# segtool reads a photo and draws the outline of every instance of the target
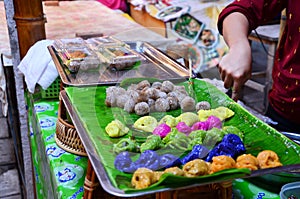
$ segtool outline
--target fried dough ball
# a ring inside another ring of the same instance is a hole
[[[156,100],[155,103],[155,110],[159,112],[165,112],[169,110],[170,108],[170,106],[168,100],[164,98],[160,98]]]
[[[162,91],[166,93],[168,93],[172,91],[173,91],[174,87],[174,84],[170,81],[164,81],[163,80],[162,85],[160,89]]]
[[[158,94],[157,99],[162,98],[167,98],[168,95],[166,95],[168,94],[162,91],[159,91]]]
[[[192,97],[188,96],[185,96],[187,97],[184,97],[182,101],[180,102],[180,106],[183,112],[194,111],[195,109],[195,101]]]
[[[241,154],[243,155],[238,156],[236,160],[236,168],[247,168],[251,170],[257,170],[259,166],[258,161],[256,157],[250,154]]]
[[[126,93],[126,90],[124,88],[115,86],[111,86],[106,89],[106,97],[105,102],[108,107],[112,107],[116,106],[116,104],[118,96],[122,95]]]
[[[139,91],[138,92],[139,95],[138,98],[137,102],[147,102],[149,98],[148,93],[145,91],[149,88],[144,88],[143,90]]]
[[[132,84],[128,86],[127,91],[132,90],[136,91],[137,89],[137,84]]]
[[[222,155],[220,156],[216,156],[212,158],[212,162],[210,166],[210,173],[214,173],[218,171],[224,170],[225,169],[236,168],[236,164],[234,159],[229,156]]]
[[[148,104],[145,102],[139,102],[141,103],[137,103],[134,108],[135,113],[138,115],[142,116],[148,114],[150,112],[150,108]]]
[[[180,93],[184,95],[188,95],[188,94],[184,86],[177,86],[175,85],[173,89],[174,92]]]
[[[259,164],[259,167],[262,169],[267,168],[271,168],[275,167],[282,166],[282,163],[280,161],[278,156],[274,151],[270,150],[266,150],[262,151],[257,155],[257,159]]]
[[[159,98],[159,92],[161,92],[157,89],[153,88],[147,88],[145,91],[146,94],[148,98],[155,99]]]
[[[178,91],[171,91],[173,92],[169,92],[168,95],[167,93],[168,97],[174,97],[178,99],[178,103],[180,103],[187,95],[182,93]]]
[[[167,97],[168,103],[169,101],[170,110],[176,110],[179,106],[178,99],[175,97]]]
[[[139,97],[139,93],[137,91],[133,90],[127,90],[126,95],[128,95],[129,98],[131,98],[136,102],[137,102]]]
[[[153,82],[151,87],[156,89],[160,89],[162,85],[162,83],[160,82]]]
[[[150,112],[154,112],[155,110],[155,100],[150,98],[149,100],[148,98],[148,102],[147,102],[150,108]]]
[[[127,102],[129,98],[128,95],[124,94],[123,95],[119,95],[116,100],[116,106],[120,108],[124,108],[125,103]]]
[[[153,177],[154,183],[160,180],[160,177],[165,173],[162,171],[154,171],[154,176]]]
[[[131,180],[131,184],[137,189],[143,189],[148,187],[152,184],[156,182],[155,180],[156,180],[154,176],[154,172],[152,170],[145,168],[140,168],[135,171]]]
[[[210,108],[211,107],[209,102],[205,101],[200,101],[202,102],[198,102],[196,105],[196,111],[198,112],[200,110],[209,110]]]
[[[178,167],[171,167],[166,169],[165,168],[164,173],[170,173],[174,175],[180,176],[184,176],[184,171]]]
[[[144,80],[142,81],[137,84],[137,88],[135,89],[139,90],[143,90],[145,88],[149,88],[151,86],[149,81],[148,80]]]
[[[183,166],[183,171],[185,176],[189,177],[193,177],[200,176],[208,174],[209,170],[209,167],[207,163],[203,160],[199,159],[195,159],[187,163]]]
[[[134,111],[134,110],[136,103],[134,99],[133,98],[129,98],[128,100],[124,105],[124,110],[128,112],[129,113],[133,113]]]

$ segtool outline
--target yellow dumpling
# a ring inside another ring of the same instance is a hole
[[[160,124],[164,123],[171,127],[176,127],[177,123],[177,122],[176,118],[170,115],[165,115],[159,122],[158,124]]]
[[[186,125],[191,126],[195,123],[199,121],[198,115],[196,113],[190,112],[187,112],[183,113],[176,118],[178,124],[178,122],[184,122]]]
[[[217,117],[222,121],[233,116],[234,114],[234,112],[230,109],[226,107],[221,106],[219,107],[214,109],[206,110],[199,110],[198,113],[199,119],[200,121],[204,121],[207,120],[208,117],[212,115]]]
[[[137,120],[136,121],[133,126],[134,128],[147,132],[153,132],[153,130],[157,127],[158,123],[156,119],[157,118],[155,118],[151,116],[144,116],[142,117]]]
[[[114,120],[108,124],[105,128],[106,133],[111,137],[120,137],[127,134],[129,132],[129,128],[124,125],[123,123],[116,119],[117,120]]]

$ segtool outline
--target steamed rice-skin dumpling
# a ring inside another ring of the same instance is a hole
[[[222,121],[233,116],[234,114],[234,112],[228,108],[223,106],[221,106],[214,109],[206,110],[200,110],[197,112],[199,117],[200,122],[201,121],[205,121],[208,117],[212,115],[217,117]]]
[[[106,133],[111,137],[120,137],[125,135],[129,132],[129,128],[125,126],[122,122],[116,119],[114,120],[108,124],[105,128]]]
[[[191,112],[187,112],[180,114],[176,119],[178,124],[178,122],[183,122],[187,125],[191,127],[193,124],[199,121],[198,115],[196,113]]]
[[[156,119],[152,116],[144,116],[142,117],[135,121],[135,122],[133,126],[133,127],[139,130],[141,130],[147,132],[153,132],[153,130],[157,127],[158,123]]]

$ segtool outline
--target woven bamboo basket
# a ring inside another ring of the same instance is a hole
[[[78,155],[83,156],[87,156],[87,154],[79,136],[74,126],[69,122],[68,122],[66,114],[66,110],[61,100],[60,101],[58,111],[58,117],[57,121],[56,126],[55,140],[58,146],[68,152]]]

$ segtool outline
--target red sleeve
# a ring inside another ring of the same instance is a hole
[[[284,1],[272,0],[236,0],[223,9],[219,16],[218,23],[218,29],[221,34],[222,34],[222,29],[223,21],[227,15],[228,15],[233,12],[239,12],[245,15],[249,22],[249,25],[250,31],[254,29],[258,26],[264,24],[273,19],[277,16],[279,15],[286,5],[287,1],[283,0]]]

